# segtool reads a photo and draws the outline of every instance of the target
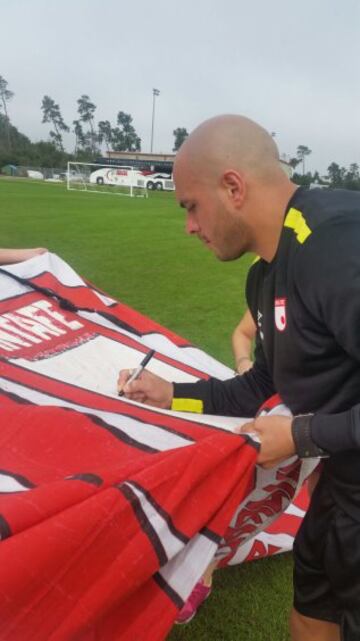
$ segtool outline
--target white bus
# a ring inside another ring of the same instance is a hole
[[[142,173],[129,166],[122,166],[120,167],[107,167],[98,169],[92,172],[90,176],[89,182],[93,184],[102,185],[112,185],[145,188],[146,186]]]
[[[120,167],[107,167],[96,170],[91,173],[90,182],[94,184],[103,185],[134,186],[133,187],[145,188],[149,190],[164,191],[174,191],[174,183],[170,175],[163,173],[148,174],[129,166],[122,166]]]

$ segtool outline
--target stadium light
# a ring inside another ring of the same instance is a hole
[[[153,96],[152,115],[152,119],[151,138],[151,147],[150,151],[152,154],[153,150],[153,142],[154,130],[155,110],[155,97],[160,95],[160,91],[158,89],[154,88],[153,89]]]

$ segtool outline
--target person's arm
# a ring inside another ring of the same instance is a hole
[[[350,358],[360,367],[360,254],[359,249],[360,235],[358,222],[354,224],[348,223],[339,226],[335,233],[333,228],[324,228],[318,240],[307,248],[308,263],[315,262],[312,258],[315,251],[317,258],[315,287],[312,300],[309,295],[308,304],[314,306],[314,298],[317,302],[319,312],[339,345]],[[345,450],[360,449],[360,389],[359,392],[359,403],[343,412],[334,413],[319,412],[309,415],[303,422],[311,440],[318,447],[331,455]]]
[[[330,332],[344,351],[344,359],[351,358],[360,369],[360,235],[358,223],[354,225],[347,223],[336,228],[324,227],[313,234],[310,240],[299,254],[296,266],[298,291],[311,315]],[[360,388],[359,390],[359,403],[344,411],[336,413],[317,412],[298,416],[291,418],[274,416],[257,418],[241,428],[241,432],[254,432],[259,436],[261,443],[259,458],[259,463],[265,466],[271,466],[295,453],[301,458],[330,456],[343,451],[360,449]]]
[[[48,250],[44,248],[16,249],[0,249],[0,265],[12,264],[25,261],[38,255],[45,253]]]
[[[232,345],[235,362],[235,371],[241,375],[253,367],[253,362],[251,358],[252,343],[256,333],[256,325],[248,308],[239,323],[236,327],[232,335]]]
[[[242,376],[223,381],[213,378],[198,381],[194,383],[170,383],[145,370],[139,378],[131,383],[126,384],[130,374],[130,370],[121,370],[118,381],[118,390],[123,392],[126,397],[130,399],[166,409],[232,416],[247,417],[253,417],[263,402],[275,393],[274,386],[266,365],[265,359],[261,345],[258,340],[255,353],[256,358],[253,368]]]
[[[125,383],[130,375],[129,369],[121,371],[118,380],[118,390],[123,392],[127,398],[166,409],[171,409],[179,411],[199,412],[229,416],[250,417],[254,416],[263,402],[275,393],[274,385],[266,361],[261,342],[257,335],[256,341],[254,366],[247,372],[241,376],[237,376],[226,381],[222,381],[215,378],[207,380],[200,380],[194,383],[170,383],[145,371],[141,377],[129,385]],[[257,285],[253,278],[257,276],[262,279],[262,263],[259,262],[252,267],[249,273],[247,283],[247,297],[256,291]]]

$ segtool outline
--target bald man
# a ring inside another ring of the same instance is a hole
[[[129,371],[120,372],[118,384],[128,398],[164,408],[182,409],[182,399],[197,398],[205,413],[253,417],[262,402],[277,390],[295,417],[264,417],[251,420],[241,431],[256,431],[261,443],[258,458],[259,465],[271,466],[295,453],[302,458],[313,457],[324,458],[323,473],[312,497],[311,505],[296,538],[294,549],[294,606],[291,618],[292,641],[360,641],[360,253],[360,193],[337,190],[305,190],[294,185],[283,172],[274,140],[262,127],[242,116],[220,116],[204,122],[186,139],[177,156],[174,171],[177,199],[186,212],[186,231],[195,235],[222,261],[233,260],[250,251],[261,257],[250,273],[247,284],[247,303],[258,328],[254,367],[249,372],[224,382],[214,379],[193,384],[172,384],[146,372],[137,381],[127,384]]]

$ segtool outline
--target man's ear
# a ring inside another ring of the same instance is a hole
[[[233,205],[237,207],[241,207],[245,199],[246,189],[246,183],[244,178],[242,174],[234,170],[226,170],[222,176],[221,182],[222,186],[226,191],[228,196],[231,200]]]

